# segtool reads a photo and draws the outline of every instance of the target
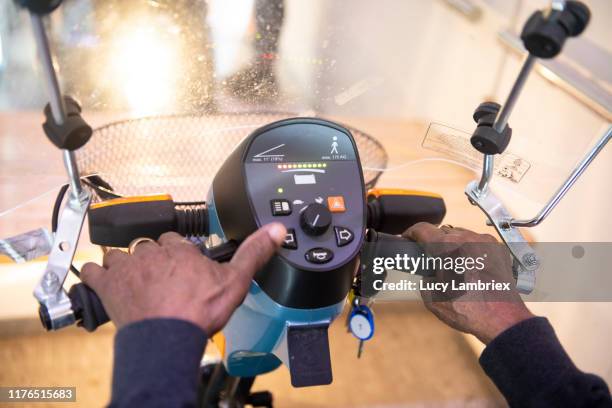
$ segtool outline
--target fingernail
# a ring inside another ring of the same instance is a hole
[[[286,229],[283,224],[277,223],[271,223],[266,226],[267,233],[268,233],[270,237],[276,244],[280,244],[284,241],[286,234]]]

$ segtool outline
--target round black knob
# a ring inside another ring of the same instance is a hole
[[[321,235],[327,231],[332,221],[332,215],[328,208],[321,204],[313,203],[308,205],[305,209],[301,211],[300,222],[301,227],[307,234],[315,236]]]

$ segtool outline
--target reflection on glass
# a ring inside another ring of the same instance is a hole
[[[111,47],[116,51],[108,66],[103,66],[102,69],[107,70],[110,78],[114,78],[113,84],[114,91],[126,100],[130,110],[136,115],[145,115],[172,109],[177,97],[177,79],[180,64],[179,53],[175,43],[167,39],[152,27],[137,27],[126,32],[118,32],[111,42]]]

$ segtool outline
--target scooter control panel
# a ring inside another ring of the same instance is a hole
[[[264,129],[252,141],[244,158],[246,184],[253,212],[260,226],[274,221],[283,223],[288,231],[280,255],[291,264],[304,270],[327,270],[337,268],[355,258],[360,248],[364,234],[366,217],[364,183],[356,145],[349,131],[337,125],[321,120],[295,120]]]

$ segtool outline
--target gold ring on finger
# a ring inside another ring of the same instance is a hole
[[[147,237],[140,237],[131,241],[128,247],[128,253],[132,255],[135,251],[137,246],[138,245],[144,242],[156,242],[152,239]]]

